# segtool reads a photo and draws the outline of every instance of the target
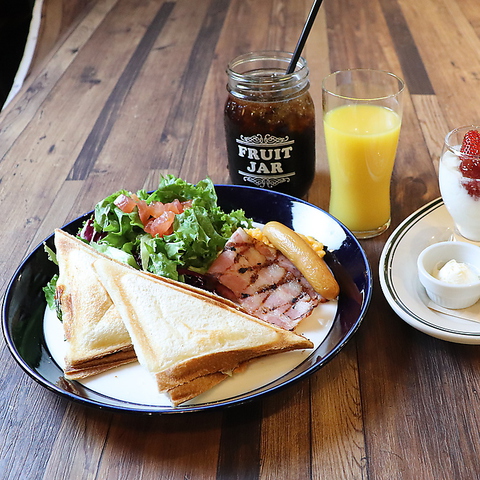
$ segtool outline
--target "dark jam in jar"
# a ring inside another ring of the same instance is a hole
[[[234,184],[252,186],[278,191],[302,198],[311,186],[315,172],[315,113],[313,101],[309,93],[308,70],[304,59],[299,60],[296,71],[292,74],[285,74],[292,54],[281,52],[259,52],[244,55],[232,61],[228,68],[229,80],[228,86],[229,94],[226,102],[224,116],[230,176]]]

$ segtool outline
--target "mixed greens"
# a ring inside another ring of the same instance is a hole
[[[97,250],[111,257],[140,269],[175,280],[184,281],[185,272],[205,273],[234,231],[239,227],[250,227],[251,223],[242,210],[235,210],[226,214],[217,203],[217,195],[212,181],[208,178],[193,185],[172,175],[161,176],[158,188],[152,194],[142,189],[135,194],[122,190],[116,192],[107,197],[96,205],[92,216],[78,233],[78,237],[88,243]],[[154,236],[146,232],[137,207],[127,214],[114,203],[122,195],[135,198],[147,205],[157,202],[168,203],[176,201],[188,202],[188,207],[181,213],[176,214],[173,221],[173,232],[162,236]],[[56,278],[44,290],[48,301],[53,300]],[[54,251],[49,250],[50,258],[55,261]]]

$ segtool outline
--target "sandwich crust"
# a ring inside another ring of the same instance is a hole
[[[200,377],[195,378],[189,382],[181,384],[171,388],[166,392],[171,401],[174,406],[177,406],[191,399],[212,388],[230,376],[220,372],[215,372],[217,373],[210,374]]]

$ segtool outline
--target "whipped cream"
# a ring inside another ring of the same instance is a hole
[[[433,274],[434,277],[444,282],[452,284],[468,284],[473,283],[479,281],[479,277],[464,263],[458,262],[454,259],[447,261],[447,263]]]

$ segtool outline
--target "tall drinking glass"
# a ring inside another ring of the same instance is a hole
[[[331,190],[329,212],[347,226],[357,238],[369,238],[379,235],[389,227],[391,219],[390,192],[390,185],[401,125],[404,84],[403,80],[391,73],[372,69],[352,69],[332,73],[323,80],[322,90],[324,129],[331,180]]]

